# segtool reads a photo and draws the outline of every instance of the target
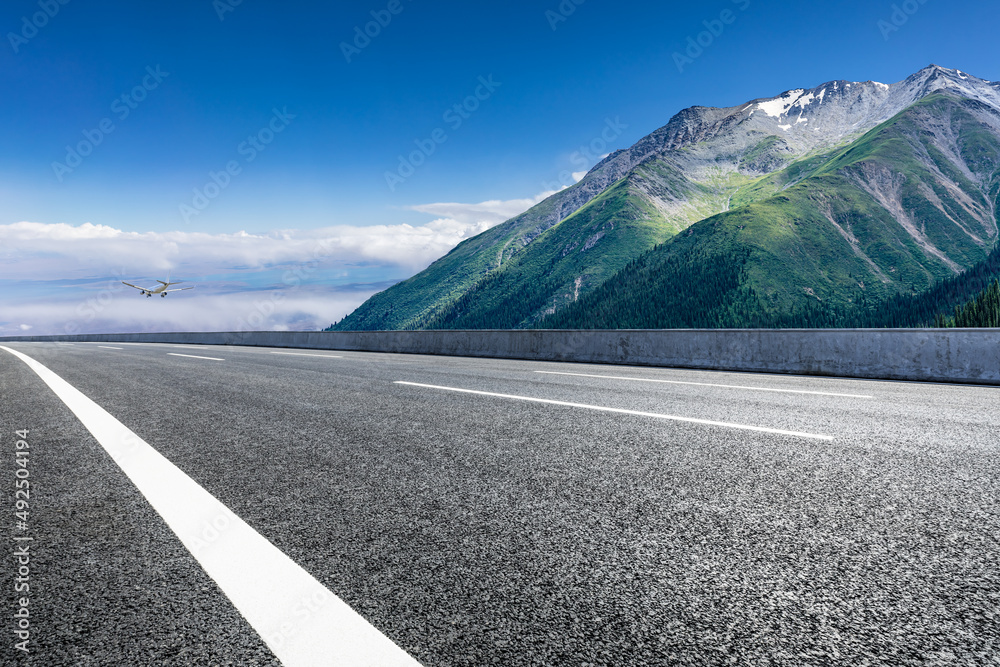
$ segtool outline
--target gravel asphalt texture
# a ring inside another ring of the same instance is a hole
[[[1000,665],[1000,389],[993,388],[625,367],[338,352],[344,358],[309,358],[255,348],[169,346],[17,343],[8,346],[35,358],[113,414],[427,667],[470,665]],[[0,350],[3,497],[13,506],[13,429],[31,428],[33,570],[35,649],[29,662],[13,652],[9,620],[0,654],[3,665],[277,665],[269,650],[85,429],[23,362]],[[398,380],[832,435],[824,441],[398,385]],[[868,395],[855,398],[541,374],[535,370]],[[168,352],[224,358],[221,362],[170,356]],[[10,557],[4,559],[4,581],[14,578]]]

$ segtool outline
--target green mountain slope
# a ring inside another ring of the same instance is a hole
[[[633,177],[627,176],[571,216],[543,234],[522,253],[434,316],[418,322],[418,326],[429,328],[515,328],[529,324],[573,301],[611,277],[634,257],[677,233],[686,223],[666,218],[636,185]]]
[[[602,186],[601,179],[622,170],[602,165],[580,183],[549,198],[523,214],[462,243],[418,275],[377,294],[332,329],[341,330],[441,328],[526,327],[593,290],[637,256],[698,221],[730,209],[735,199],[743,204],[767,196],[782,186],[780,182],[755,186],[766,174],[758,171],[789,163],[788,148],[780,137],[753,132],[749,144],[720,151],[701,142],[676,150],[653,154],[627,170],[619,180]],[[589,192],[601,184],[599,194]]]
[[[796,183],[769,198],[705,220],[639,258],[590,294],[535,325],[543,327],[624,328],[768,326],[799,322],[806,314],[846,307],[859,301],[873,304],[901,293],[917,293],[985,259],[995,244],[997,233],[996,209],[1000,202],[1000,113],[984,104],[949,94],[936,94],[923,99],[820,164],[809,164],[809,175],[798,181],[786,174],[770,178]]]
[[[682,231],[698,220],[727,209],[733,195],[751,179],[737,171],[711,170],[700,183],[687,179],[678,166],[659,156],[636,167],[627,176],[568,218],[545,232],[518,256],[431,317],[418,321],[417,327],[434,329],[519,328],[527,327],[575,302],[609,279],[638,255]],[[768,147],[775,143],[764,140]]]
[[[732,196],[750,177],[717,169],[707,172],[701,182],[688,179],[677,166],[659,157],[639,165],[561,221],[552,222],[558,201],[554,198],[546,200],[524,214],[463,243],[422,272],[374,296],[335,328],[340,329],[403,329],[478,326],[524,326],[578,298],[612,276],[630,260],[698,220],[727,209]],[[517,318],[508,307],[517,302]]]

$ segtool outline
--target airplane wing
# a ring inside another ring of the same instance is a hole
[[[122,281],[122,284],[124,284],[130,287],[132,287],[141,291],[147,291],[147,288],[141,287]]]
[[[161,293],[173,292],[194,289],[194,287],[188,287],[184,288],[180,288],[171,290],[165,290]]]

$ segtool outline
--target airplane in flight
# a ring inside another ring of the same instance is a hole
[[[147,288],[138,286],[122,281],[122,283],[130,287],[140,290],[141,294],[149,298],[157,294],[164,298],[166,297],[167,293],[193,289],[193,287],[189,287],[174,289],[167,289],[173,285],[180,284],[184,281],[174,282],[166,282],[158,280],[156,281],[161,284],[155,287]]]

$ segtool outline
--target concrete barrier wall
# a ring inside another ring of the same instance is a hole
[[[4,341],[131,342],[259,346],[499,358],[653,366],[920,381],[955,382],[1000,385],[1000,329],[905,329],[901,330],[635,330],[613,331],[414,331],[372,332],[246,332],[72,335],[40,337],[26,336],[0,339]]]

